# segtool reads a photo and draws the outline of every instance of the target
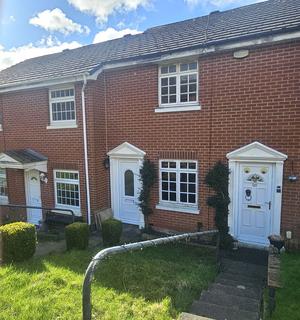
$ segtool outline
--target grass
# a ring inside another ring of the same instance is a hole
[[[282,278],[283,288],[276,290],[276,308],[271,318],[269,316],[267,311],[265,319],[280,320],[286,319],[291,320],[300,320],[300,254],[292,253],[286,253],[281,256],[281,272]],[[265,296],[267,297],[267,293]]]
[[[146,249],[140,252],[128,253],[113,257],[106,261],[97,271],[92,289],[93,319],[122,319],[165,320],[174,319],[191,304],[193,300],[199,296],[201,291],[214,279],[216,272],[213,253],[207,249],[188,246],[184,244],[178,244]],[[23,320],[27,319],[44,320],[81,319],[81,291],[84,272],[91,258],[95,252],[89,251],[74,251],[61,254],[50,255],[43,258],[35,258],[23,263],[0,267],[0,320],[7,320],[14,319]]]

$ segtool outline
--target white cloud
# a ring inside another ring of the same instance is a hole
[[[69,3],[79,10],[83,12],[87,13],[96,17],[96,22],[101,23],[106,22],[109,16],[117,12],[122,12],[133,11],[140,7],[145,7],[150,4],[151,0],[68,0]]]
[[[35,26],[38,26],[48,31],[52,32],[56,31],[66,35],[76,32],[80,33],[84,33],[89,34],[90,30],[87,26],[83,26],[75,22],[68,18],[62,10],[58,8],[51,10],[47,10],[40,12],[34,17],[29,20],[29,23]]]
[[[266,1],[264,0],[184,0],[185,3],[191,7],[194,7],[198,5],[203,5],[201,6],[210,5],[208,4],[218,7],[225,7],[231,4],[242,5],[240,6],[245,5],[259,2]]]
[[[0,71],[10,66],[30,58],[58,52],[60,52],[65,49],[73,49],[81,46],[81,44],[75,41],[69,42],[60,42],[55,38],[51,36],[46,38],[42,38],[37,44],[29,43],[23,46],[18,47],[14,47],[10,49],[6,50],[1,44],[0,47]]]
[[[110,27],[106,29],[106,30],[98,32],[95,36],[93,42],[94,43],[104,42],[105,41],[123,37],[125,35],[130,34],[134,35],[142,32],[135,29],[131,29],[127,28],[122,30],[117,30],[113,28]]]

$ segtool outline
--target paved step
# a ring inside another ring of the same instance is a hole
[[[255,288],[241,288],[225,285],[224,285],[217,283],[215,283],[210,286],[208,291],[223,294],[229,294],[238,296],[242,297],[246,297],[256,299],[261,299],[262,289],[262,288],[259,290]]]
[[[261,286],[265,283],[266,279],[259,277],[247,276],[249,275],[244,274],[240,274],[234,273],[230,271],[223,271],[225,272],[221,272],[218,277],[221,277],[225,279],[231,280],[242,281],[242,282],[259,286]]]
[[[260,300],[246,297],[238,296],[230,294],[226,294],[217,292],[204,291],[201,296],[201,301],[219,305],[222,306],[232,306],[233,301],[235,306],[242,310],[253,312],[257,312],[258,309],[259,311],[260,305]]]
[[[260,266],[252,264],[248,264],[243,262],[229,261],[227,261],[223,260],[221,266],[223,272],[232,272],[230,273],[245,275],[249,277],[260,278],[266,278],[267,274],[267,270],[264,266]]]
[[[216,304],[205,302],[196,301],[192,305],[191,309],[191,313],[202,316],[208,316],[216,320],[258,320],[259,318],[259,312],[253,312],[242,310],[237,309],[239,308],[221,306]]]
[[[221,274],[215,279],[215,283],[218,283],[224,285],[235,287],[245,287],[246,289],[251,288],[257,289],[258,291],[259,293],[261,289],[261,282],[257,283],[256,284],[250,281],[246,281],[242,279],[235,278],[231,279],[229,277],[229,279],[225,276]]]
[[[205,317],[199,316],[193,314],[187,313],[182,313],[179,318],[179,320],[213,320],[213,319]]]

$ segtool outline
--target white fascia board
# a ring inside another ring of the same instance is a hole
[[[158,57],[154,58],[147,58],[143,59],[112,63],[107,63],[92,74],[84,73],[87,80],[96,80],[103,70],[107,70],[128,67],[128,66],[143,65],[151,63],[156,64],[171,60],[181,59],[194,56],[197,57],[201,55],[217,52],[243,48],[247,47],[247,48],[259,45],[268,44],[300,39],[300,31],[291,32],[282,34],[261,36],[261,37],[249,40],[238,40],[232,39],[230,43],[217,44],[197,49],[189,49],[179,52],[162,54]],[[83,81],[83,74],[78,74],[80,75],[69,77],[64,77],[48,79],[43,81],[36,82],[36,80],[24,81],[10,85],[6,85],[0,86],[0,93],[34,88],[45,87],[74,82],[79,81]]]

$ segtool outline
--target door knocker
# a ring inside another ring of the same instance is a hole
[[[245,198],[247,201],[251,201],[252,198],[251,191],[250,189],[246,189],[245,192]]]

